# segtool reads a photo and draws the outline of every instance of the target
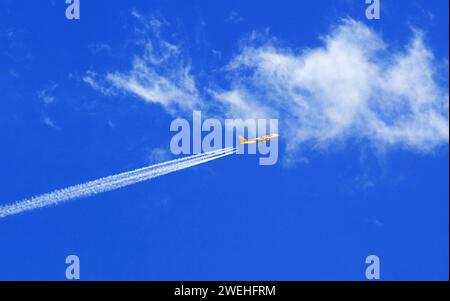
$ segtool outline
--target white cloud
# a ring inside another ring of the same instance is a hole
[[[448,81],[440,85],[436,80],[439,64],[425,44],[423,34],[413,30],[411,42],[399,50],[394,49],[378,34],[360,22],[348,19],[335,26],[328,35],[322,37],[323,45],[315,48],[292,49],[280,47],[275,39],[266,34],[260,35],[253,33],[243,45],[241,51],[223,68],[227,86],[232,87],[226,89],[212,79],[199,91],[182,47],[161,39],[161,28],[168,23],[144,18],[136,13],[141,22],[146,22],[145,28],[154,30],[152,37],[139,41],[146,48],[142,55],[134,57],[130,71],[108,72],[100,81],[94,72],[88,73],[84,80],[93,87],[107,94],[112,91],[130,93],[148,102],[162,105],[169,113],[185,112],[197,108],[218,108],[225,115],[236,118],[258,117],[279,118],[283,141],[287,143],[287,151],[294,157],[286,158],[287,162],[297,162],[296,156],[303,158],[294,151],[312,147],[325,148],[334,143],[352,140],[369,142],[373,146],[384,148],[394,146],[422,152],[431,152],[437,147],[448,144],[449,128]]]
[[[168,111],[172,113],[179,111],[188,110],[200,105],[198,93],[193,76],[191,75],[190,66],[185,60],[178,45],[169,42],[161,38],[161,33],[163,27],[167,25],[166,21],[153,18],[147,18],[135,11],[131,13],[138,21],[140,25],[137,30],[141,36],[136,44],[143,45],[144,50],[142,54],[134,57],[132,61],[131,70],[124,72],[109,72],[101,79],[97,74],[91,70],[87,72],[83,79],[87,84],[105,94],[112,95],[123,92],[132,94],[150,103],[160,104]]]
[[[43,123],[47,126],[57,130],[61,130],[60,129],[50,117],[46,116],[44,116],[43,119]]]
[[[169,111],[190,109],[196,105],[198,100],[198,96],[194,81],[190,74],[190,66],[172,66],[166,69],[160,67],[164,62],[155,63],[149,58],[135,58],[130,72],[126,73],[107,73],[106,80],[116,88],[133,94],[148,102],[160,104]]]
[[[242,16],[235,11],[231,11],[228,17],[227,21],[234,24],[238,24],[243,22],[244,20]]]
[[[367,140],[379,146],[394,145],[425,152],[430,151],[439,145],[448,144],[448,98],[447,87],[440,87],[435,80],[436,64],[430,51],[424,44],[422,34],[415,31],[412,40],[402,51],[395,52],[373,31],[361,23],[351,20],[344,20],[339,26],[335,27],[329,35],[323,38],[324,46],[296,51],[279,47],[272,40],[256,46],[254,37],[231,62],[228,69],[234,73],[235,93],[243,90],[250,91],[254,99],[260,100],[251,106],[267,107],[280,114],[280,121],[285,130],[289,149],[297,149],[306,144],[322,147],[334,142],[345,140],[350,138]],[[229,100],[230,109],[242,113],[240,105],[236,106]]]
[[[46,104],[49,104],[55,102],[54,91],[57,87],[57,84],[56,84],[52,82],[51,83],[47,85],[47,87],[37,92],[39,98]]]
[[[254,95],[243,88],[236,88],[232,90],[226,91],[221,90],[221,91],[210,90],[209,93],[218,104],[227,117],[231,117],[260,118],[277,118],[277,112],[271,112],[270,108],[254,98]]]
[[[82,80],[92,88],[100,92],[105,95],[114,95],[117,93],[112,88],[104,83],[104,79],[100,77],[97,73],[91,70],[88,70],[85,75],[86,76],[83,76]]]

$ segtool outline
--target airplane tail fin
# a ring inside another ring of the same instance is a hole
[[[240,143],[244,143],[248,141],[248,140],[243,137],[244,136],[239,136]]]

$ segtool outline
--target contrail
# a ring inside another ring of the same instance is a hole
[[[0,218],[43,207],[60,203],[66,201],[89,196],[116,189],[154,178],[160,176],[197,165],[235,153],[235,149],[231,147],[219,150],[203,153],[182,158],[160,163],[146,167],[106,177],[80,184],[61,189],[48,193],[40,195],[11,204],[0,207]]]

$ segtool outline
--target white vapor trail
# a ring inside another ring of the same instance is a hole
[[[190,156],[165,162],[134,170],[106,177],[80,184],[57,190],[4,206],[0,206],[0,218],[43,207],[60,203],[66,201],[89,196],[113,190],[147,180],[197,165],[229,155],[236,152],[235,148],[231,147]]]

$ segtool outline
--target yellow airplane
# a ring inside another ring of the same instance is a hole
[[[274,138],[278,138],[280,136],[277,134],[271,134],[269,135],[268,135],[252,139],[248,140],[243,137],[244,136],[239,136],[240,143],[243,144],[253,144],[261,142],[265,142],[269,141]]]

